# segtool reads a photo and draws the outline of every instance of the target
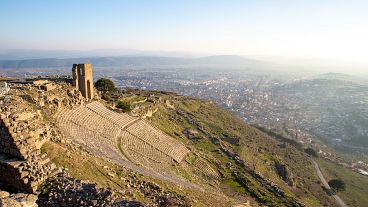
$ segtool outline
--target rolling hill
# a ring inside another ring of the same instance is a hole
[[[267,64],[267,63],[234,55],[222,55],[218,56],[212,56],[200,58],[182,58],[170,57],[148,56],[141,56],[99,57],[73,58],[58,59],[56,58],[34,59],[16,60],[0,60],[0,69],[9,69],[42,68],[56,68],[65,67],[69,68],[74,63],[92,63],[96,67],[122,67],[126,66],[145,67],[182,66],[236,66],[240,67],[248,66],[259,67]]]

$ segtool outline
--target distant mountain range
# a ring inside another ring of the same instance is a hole
[[[37,59],[15,60],[0,60],[0,69],[11,69],[34,68],[51,68],[70,67],[74,63],[92,63],[96,67],[124,67],[124,66],[141,67],[174,66],[245,66],[256,66],[258,67],[268,65],[268,63],[252,59],[249,59],[234,55],[222,55],[218,56],[211,56],[199,58],[184,58],[170,57],[148,56],[131,56],[109,57],[96,57],[74,58],[66,58],[62,59],[52,58]]]
[[[87,51],[79,50],[46,50],[24,49],[0,49],[0,60],[17,60],[40,59],[57,58],[61,59],[72,58],[100,57],[130,56],[152,56],[175,57],[197,57],[208,56],[211,54],[205,54],[174,51],[167,52],[165,51],[145,51],[130,49],[103,49],[85,50]]]

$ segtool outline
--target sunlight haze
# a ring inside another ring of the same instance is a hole
[[[331,61],[340,61],[347,65],[364,66],[368,65],[367,51],[368,45],[368,15],[366,11],[368,2],[356,0],[349,1],[333,0],[320,1],[315,0],[307,1],[274,0],[254,1],[239,0],[233,1],[193,1],[171,1],[167,0],[151,1],[59,1],[14,1],[6,0],[0,2],[0,20],[2,27],[2,31],[0,35],[0,48],[5,49],[79,50],[108,49],[130,49],[154,51],[177,51],[212,55],[225,54],[233,54],[245,56],[268,56],[286,58],[312,58],[325,59]]]

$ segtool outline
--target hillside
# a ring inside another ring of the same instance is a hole
[[[333,206],[334,202],[323,191],[309,159],[301,150],[285,142],[281,142],[244,123],[229,112],[220,108],[211,102],[163,92],[133,91],[127,91],[121,94],[106,95],[105,99],[111,99],[110,104],[117,100],[123,100],[131,103],[135,109],[133,113],[144,115],[151,123],[171,136],[185,143],[192,150],[193,154],[187,161],[195,164],[197,159],[204,159],[220,176],[210,180],[207,172],[199,172],[205,176],[198,179],[198,169],[185,169],[185,172],[179,172],[186,178],[203,184],[215,181],[214,185],[219,191],[227,196],[242,199],[248,199],[252,196],[256,203],[266,203],[276,206],[292,205],[293,201],[300,200],[308,206],[329,205]],[[285,197],[281,198],[270,190],[270,183],[277,184],[285,193]],[[288,175],[280,176],[276,166],[285,166]]]
[[[39,193],[37,202],[41,207],[62,202],[78,203],[82,206],[89,205],[92,199],[95,206],[131,204],[150,206],[234,206],[249,202],[251,206],[337,206],[322,188],[309,157],[300,148],[274,138],[246,124],[227,111],[220,108],[211,102],[164,92],[151,91],[129,90],[113,93],[98,94],[94,102],[87,102],[80,94],[68,84],[57,83],[55,89],[48,91],[40,91],[36,85],[12,85],[9,95],[2,98],[4,104],[3,113],[10,110],[15,116],[11,124],[30,129],[20,133],[27,139],[21,142],[31,154],[37,146],[42,146],[41,151],[29,157],[20,144],[22,156],[18,159],[39,163],[48,162],[54,170],[56,166],[59,171],[46,174],[38,180],[41,184],[31,190]],[[29,140],[25,133],[35,134],[31,130],[38,127],[32,123],[44,126],[50,132],[40,137],[41,143],[36,146],[29,146]],[[123,101],[131,105],[132,111],[128,114],[115,107],[116,100]],[[28,187],[27,183],[22,177],[22,168],[19,168],[21,181]],[[0,190],[20,192],[9,187]],[[9,163],[9,157],[1,162]],[[5,114],[3,121],[8,122]],[[34,174],[28,177],[33,180]],[[24,110],[29,112],[24,116]],[[37,161],[40,155],[42,161]],[[154,136],[156,140],[150,140]],[[64,200],[69,197],[69,201]]]
[[[203,135],[202,139],[193,141],[193,145],[200,151],[200,154],[206,154],[213,163],[223,163],[219,167],[224,179],[221,184],[231,188],[230,195],[235,191],[244,191],[258,198],[259,203],[277,200],[268,195],[271,198],[263,197],[261,192],[264,184],[260,183],[259,186],[242,186],[241,183],[245,177],[249,176],[258,177],[253,173],[258,173],[268,179],[276,183],[292,196],[298,195],[301,200],[308,205],[317,206],[316,196],[319,196],[322,189],[315,185],[318,179],[312,175],[314,174],[309,161],[305,154],[304,154],[294,147],[286,143],[278,142],[272,138],[254,128],[248,126],[228,112],[221,109],[209,102],[205,102],[191,99],[183,100],[179,100],[179,111],[183,111],[187,120],[180,117],[181,113],[176,112],[179,116],[168,113],[163,113],[154,117],[152,121],[169,134],[176,133],[167,129],[163,120],[168,120],[172,119],[178,122],[177,127],[184,126],[189,122],[191,124],[187,127],[198,131]],[[245,162],[245,167],[236,163],[232,163],[231,156],[229,161],[229,154],[223,153],[227,150]],[[288,172],[283,181],[276,169],[277,164],[285,165]],[[229,165],[231,170],[238,170],[245,174],[239,177],[228,171]],[[299,192],[295,187],[302,188],[304,192]],[[287,186],[286,181],[293,187]]]

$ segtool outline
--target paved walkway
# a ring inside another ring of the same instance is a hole
[[[322,172],[321,172],[319,167],[316,161],[314,160],[312,160],[313,163],[316,170],[317,174],[325,188],[332,191],[332,190],[328,183],[323,176]],[[342,200],[340,197],[335,194],[333,194],[334,199],[338,202],[341,207],[348,207]]]

